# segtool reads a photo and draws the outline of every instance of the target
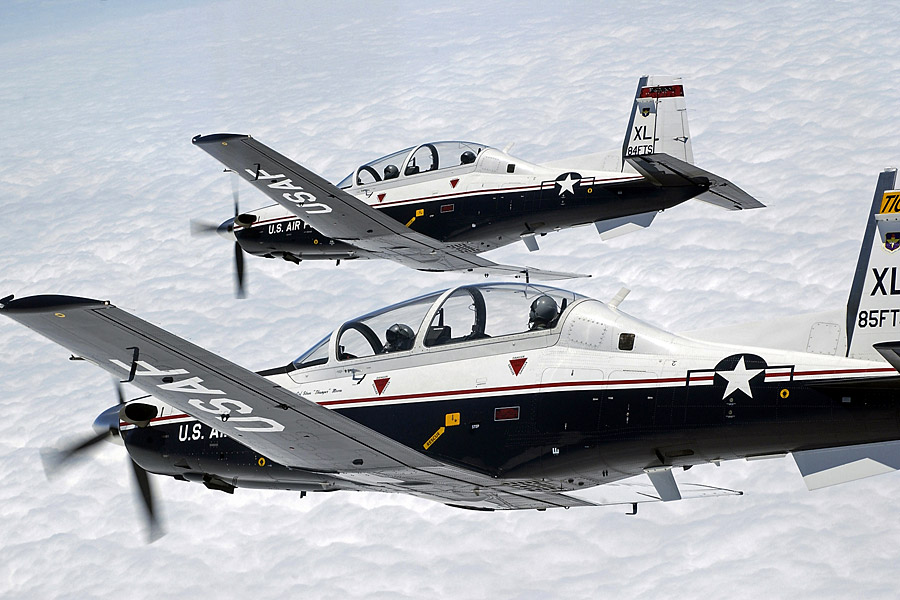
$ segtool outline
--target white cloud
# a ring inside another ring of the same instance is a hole
[[[59,2],[47,9],[20,2],[3,8],[0,77],[0,205],[6,218],[0,267],[3,294],[63,293],[103,298],[253,369],[286,363],[347,317],[467,278],[455,275],[425,275],[381,262],[333,265],[247,259],[251,300],[231,299],[231,248],[220,240],[188,238],[188,219],[225,220],[231,213],[229,184],[216,162],[189,144],[196,133],[247,132],[335,181],[369,158],[428,139],[461,138],[502,146],[515,141],[514,154],[536,162],[618,147],[637,77],[645,72],[684,75],[697,164],[727,177],[770,206],[765,210],[731,214],[698,202],[666,211],[648,231],[603,244],[589,227],[541,238],[541,253],[529,256],[520,244],[492,253],[494,261],[595,274],[566,287],[607,299],[623,285],[633,288],[624,310],[677,331],[837,307],[844,304],[877,171],[898,162],[895,83],[900,73],[894,6],[849,4],[598,4],[462,5],[254,3],[166,3],[133,10],[112,2],[89,4]],[[747,491],[746,496],[643,507],[636,518],[617,508],[517,514],[473,514],[410,498],[362,494],[310,495],[239,490],[233,497],[157,477],[169,536],[147,548],[131,501],[127,463],[119,447],[107,446],[51,482],[44,480],[37,449],[87,433],[96,414],[116,400],[107,376],[9,321],[0,322],[0,392],[6,416],[0,428],[0,596],[69,598],[180,595],[351,598],[487,597],[542,598],[614,595],[632,597],[886,597],[896,589],[898,476],[889,475],[808,494],[791,460],[692,469],[690,479]],[[245,187],[242,206],[260,206],[267,200]]]

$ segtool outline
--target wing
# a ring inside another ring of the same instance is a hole
[[[694,185],[700,184],[708,185],[708,190],[694,198],[730,210],[760,208],[764,205],[728,180],[691,164],[663,153],[638,156],[625,158],[638,172],[663,186]]]
[[[473,253],[462,252],[449,245],[414,231],[335,186],[321,177],[246,135],[230,134],[215,134],[194,137],[193,143],[237,173],[261,191],[324,235],[353,245],[368,251],[378,257],[388,259],[418,270],[433,271],[464,271],[548,280],[569,279],[586,275],[496,264]]]

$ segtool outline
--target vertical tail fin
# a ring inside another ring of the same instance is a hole
[[[873,347],[875,343],[900,340],[900,250],[900,190],[896,189],[896,169],[888,169],[879,174],[878,180],[847,306],[847,356],[856,358],[879,359],[880,355]]]
[[[664,153],[688,163],[693,163],[693,158],[682,82],[681,78],[654,76],[642,76],[639,81],[632,111],[622,150],[623,159],[629,157],[657,153]]]

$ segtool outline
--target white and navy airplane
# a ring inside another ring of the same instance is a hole
[[[536,236],[593,222],[604,240],[648,226],[657,213],[694,198],[732,210],[756,208],[764,205],[727,180],[695,166],[681,78],[640,77],[622,149],[538,165],[481,144],[456,141],[426,143],[390,154],[361,166],[335,186],[310,171],[246,135],[218,134],[194,137],[193,142],[278,204],[239,214],[235,187],[235,217],[217,225],[202,225],[194,230],[216,231],[235,242],[238,291],[243,285],[243,253],[292,261],[386,258],[423,271],[468,271],[541,280],[573,278],[580,275],[499,265],[477,255],[522,239],[530,251],[538,250]]]
[[[880,175],[846,311],[834,322],[795,320],[808,352],[704,341],[667,332],[620,312],[621,293],[609,303],[547,286],[524,283],[465,285],[412,299],[348,321],[287,365],[254,373],[100,300],[52,295],[0,299],[1,312],[150,395],[111,407],[95,420],[99,435],[57,456],[58,461],[105,438],[121,439],[130,455],[152,515],[147,471],[227,492],[244,487],[323,492],[342,490],[402,493],[474,510],[535,509],[649,502],[738,492],[677,481],[674,472],[698,464],[792,454],[810,488],[822,487],[900,468],[900,285],[900,191],[895,190],[895,170]]]

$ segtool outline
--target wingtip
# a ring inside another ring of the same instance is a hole
[[[48,312],[52,310],[91,305],[108,306],[110,302],[80,297],[46,294],[48,295],[38,295],[15,299],[10,295],[0,300],[0,310],[11,312]]]
[[[221,133],[216,133],[203,136],[205,135],[198,134],[192,138],[192,143],[195,145],[200,145],[216,143],[226,143],[230,141],[235,141],[252,137],[247,134]]]

